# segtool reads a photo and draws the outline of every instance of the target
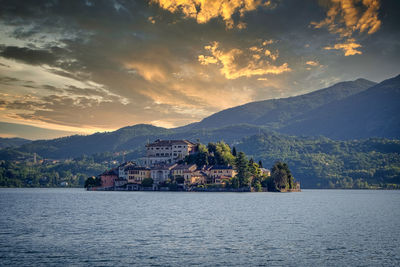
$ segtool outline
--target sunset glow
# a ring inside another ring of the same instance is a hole
[[[264,0],[205,1],[167,0],[132,1],[110,1],[100,2],[87,0],[83,1],[53,1],[29,2],[3,1],[0,13],[0,122],[33,126],[43,128],[43,138],[76,134],[86,134],[114,130],[125,126],[143,123],[169,128],[181,126],[198,121],[221,110],[254,101],[291,96],[313,91],[341,81],[367,78],[378,82],[397,74],[400,66],[398,17],[399,3],[395,1],[363,0],[292,1]],[[16,136],[30,138],[29,131],[14,130],[5,125],[0,127],[0,137]],[[46,130],[60,131],[52,134]]]

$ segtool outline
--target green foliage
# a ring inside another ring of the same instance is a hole
[[[193,164],[194,162],[197,166],[212,165],[233,165],[235,161],[235,157],[232,154],[229,145],[221,141],[222,142],[213,143],[211,142],[206,146],[202,144],[198,144],[197,149],[197,153],[189,155],[185,158],[185,162],[189,164]]]
[[[90,187],[101,186],[101,179],[99,177],[95,177],[94,176],[87,178],[84,183],[84,187],[86,188]]]
[[[51,161],[35,164],[31,162],[5,161],[0,161],[0,187],[56,187],[60,186],[62,182],[67,182],[69,186],[76,187],[81,187],[85,186],[85,178],[89,176],[94,176],[104,171],[109,166],[106,164],[95,163],[91,157],[82,157],[78,159],[61,161]]]
[[[237,173],[236,177],[237,177],[239,183],[239,187],[248,186],[250,181],[250,177],[251,173],[249,169],[249,162],[244,152],[239,152],[236,158],[235,163],[236,168],[238,173]]]
[[[364,140],[342,141],[336,141],[323,137],[315,138],[295,137],[283,135],[275,133],[268,133],[245,138],[236,147],[255,158],[262,160],[264,165],[273,165],[276,160],[286,162],[291,166],[292,173],[301,184],[302,188],[384,188],[386,184],[400,184],[400,140],[394,140],[373,138]]]
[[[292,189],[294,188],[294,179],[288,166],[286,163],[278,162],[276,162],[272,168],[271,173],[271,179],[270,188],[272,184],[272,191],[278,191]]]
[[[152,178],[146,178],[142,180],[141,185],[144,187],[152,187],[153,183],[154,182]]]

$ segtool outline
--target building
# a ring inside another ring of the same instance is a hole
[[[127,178],[128,183],[134,183],[139,184],[144,180],[142,179],[151,178],[151,172],[150,168],[144,167],[140,167],[133,165],[131,165],[125,168],[125,169],[127,173],[126,180]]]
[[[101,183],[101,187],[105,189],[113,189],[114,187],[114,182],[117,178],[118,180],[118,168],[113,168],[113,169],[106,171],[100,175]]]
[[[173,164],[166,164],[156,165],[151,168],[151,177],[153,180],[154,184],[159,184],[165,182],[169,177],[170,179],[172,169],[178,165],[175,163]]]
[[[184,179],[185,177],[185,186],[198,185],[204,184],[207,183],[208,174],[201,170],[194,170],[196,171],[189,172],[185,172]]]
[[[186,174],[193,172],[197,169],[197,165],[195,164],[179,164],[173,168],[171,172],[172,176],[176,177],[179,176],[184,177],[186,172]]]
[[[123,179],[119,178],[114,180],[114,190],[125,190],[126,186],[126,184],[129,182],[125,179]]]
[[[151,166],[162,163],[167,164],[171,164],[183,159],[188,155],[195,152],[197,145],[187,140],[161,140],[159,139],[154,142],[146,145],[146,156],[144,159],[144,164],[147,166]]]
[[[260,168],[260,170],[262,174],[263,175],[270,176],[271,173],[270,170],[269,170],[265,168]]]
[[[213,178],[217,178],[219,176],[223,176],[232,177],[236,176],[237,173],[235,169],[233,169],[233,167],[229,165],[228,166],[220,165],[215,165],[211,167],[208,172],[209,172],[209,176]]]
[[[131,161],[127,161],[129,162],[126,162],[118,166],[118,174],[119,178],[123,179],[127,179],[127,167],[131,166],[135,166],[137,165],[133,162]]]

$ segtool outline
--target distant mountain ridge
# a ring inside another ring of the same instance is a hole
[[[292,120],[288,126],[280,128],[279,131],[283,133],[298,135],[307,135],[311,136],[317,134],[336,139],[360,139],[372,137],[400,138],[400,75],[387,80],[357,94],[352,95],[346,98],[335,101],[304,114]]]
[[[0,149],[11,147],[17,147],[23,144],[31,142],[31,140],[20,138],[4,138],[0,137]]]
[[[386,185],[390,188],[400,188],[400,75],[377,84],[361,79],[351,82],[339,83],[331,87],[300,96],[255,102],[222,111],[207,118],[200,122],[173,129],[169,129],[143,124],[125,127],[112,132],[98,133],[86,136],[77,135],[49,140],[40,140],[0,149],[0,160],[20,161],[33,160],[33,153],[37,154],[38,158],[57,159],[79,158],[83,155],[91,156],[93,162],[97,164],[117,160],[137,160],[145,154],[145,144],[156,139],[186,139],[205,144],[222,140],[258,161],[262,160],[265,167],[269,167],[277,160],[281,160],[289,164],[296,178],[307,188],[364,188],[366,182],[378,185]],[[70,165],[66,162],[64,168],[69,169]],[[391,138],[370,138],[375,136]],[[224,123],[223,118],[230,118]]]
[[[293,97],[255,102],[221,111],[204,119],[200,122],[173,129],[169,129],[143,124],[125,127],[113,132],[97,133],[86,136],[77,135],[49,140],[32,141],[21,145],[17,150],[22,153],[34,153],[47,158],[69,158],[79,156],[83,154],[90,155],[95,153],[128,151],[133,158],[143,155],[145,143],[159,138],[164,139],[187,139],[204,143],[222,140],[230,144],[239,143],[243,138],[257,134],[267,134],[273,131],[293,135],[324,136],[335,139],[351,139],[375,137],[400,138],[399,94],[400,88],[400,75],[377,84],[364,79],[360,79],[350,82],[344,82],[307,94]],[[8,156],[10,151],[6,151]]]
[[[251,124],[261,126],[266,126],[278,129],[289,120],[300,115],[308,112],[314,109],[332,102],[345,98],[363,91],[375,85],[377,83],[364,79],[356,79],[358,80],[338,83],[330,87],[312,92],[307,94],[287,98],[275,99],[253,102],[221,111],[203,119],[202,121],[178,128],[178,130],[209,128],[213,128],[243,123]]]

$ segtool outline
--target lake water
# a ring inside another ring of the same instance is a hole
[[[297,193],[230,193],[156,192],[88,192],[81,189],[0,189],[0,265],[32,266],[49,265],[125,266],[130,265],[181,266],[197,265],[204,266],[271,266],[275,265],[304,266],[400,266],[400,191],[308,190]]]

